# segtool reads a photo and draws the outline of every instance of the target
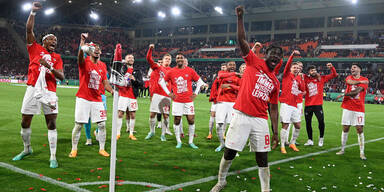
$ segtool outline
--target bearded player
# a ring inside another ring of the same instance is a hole
[[[44,113],[48,132],[48,138],[50,150],[50,168],[58,168],[58,163],[56,159],[57,138],[56,121],[58,110],[58,100],[56,94],[56,78],[60,80],[64,79],[63,69],[62,67],[63,63],[60,55],[54,52],[57,44],[57,39],[55,35],[51,34],[45,35],[42,39],[42,46],[36,42],[36,39],[33,31],[36,12],[37,13],[42,7],[39,2],[34,2],[26,24],[26,35],[27,47],[29,55],[29,60],[27,88],[24,96],[21,110],[22,116],[21,127],[22,125],[21,134],[24,146],[24,150],[12,159],[15,161],[21,160],[26,156],[32,154],[31,141],[31,122],[34,114],[40,114],[41,107]]]
[[[166,76],[160,81],[160,85],[173,101],[172,108],[172,114],[174,117],[174,129],[177,142],[176,148],[182,148],[182,143],[180,137],[180,129],[181,119],[184,114],[187,119],[189,126],[189,146],[194,149],[198,148],[193,142],[195,134],[195,125],[194,121],[195,119],[195,115],[194,105],[193,101],[199,92],[201,87],[206,85],[201,79],[199,75],[191,68],[185,65],[185,58],[183,54],[180,53],[176,55],[176,66],[167,72]],[[196,88],[194,92],[192,92],[192,81],[196,82]],[[166,81],[172,87],[171,91],[167,88]]]
[[[363,129],[365,122],[365,97],[367,92],[369,80],[365,77],[361,76],[360,74],[362,67],[358,64],[353,64],[351,67],[351,74],[346,79],[346,83],[347,87],[345,93],[338,96],[338,98],[344,96],[343,101],[341,107],[343,108],[342,119],[342,123],[343,129],[341,137],[341,150],[335,154],[339,155],[343,155],[345,150],[345,146],[348,139],[348,135],[350,126],[355,126],[357,131],[358,137],[358,141],[360,148],[360,157],[363,161],[367,159],[364,153],[364,136]]]
[[[104,62],[100,61],[101,49],[99,45],[93,43],[85,44],[85,41],[88,36],[87,32],[81,35],[80,45],[81,49],[79,49],[78,56],[79,76],[80,84],[79,89],[76,95],[75,118],[75,125],[72,132],[72,148],[69,157],[74,158],[77,156],[78,148],[77,148],[80,137],[83,124],[87,123],[90,117],[92,123],[97,123],[98,131],[96,137],[99,142],[99,154],[105,157],[109,157],[109,154],[105,151],[106,131],[105,122],[107,119],[107,115],[102,101],[101,94],[104,88],[109,92],[113,94],[113,90],[108,81],[106,68]],[[84,59],[84,52],[86,52],[88,56]]]
[[[258,57],[252,52],[246,40],[243,17],[244,13],[244,9],[241,5],[236,8],[237,20],[237,32],[239,47],[246,63],[246,68],[242,78],[240,89],[234,107],[234,114],[226,137],[224,154],[221,160],[218,176],[218,182],[211,190],[211,192],[217,192],[222,190],[227,183],[226,176],[234,158],[235,158],[237,151],[242,151],[249,138],[251,151],[255,152],[256,160],[258,166],[260,183],[262,192],[270,191],[270,173],[268,165],[268,151],[270,151],[270,137],[268,123],[268,103],[271,102],[271,116],[273,128],[273,139],[278,143],[278,108],[279,82],[274,73],[274,69],[281,60],[283,56],[283,50],[279,47],[271,46],[267,48],[265,60]]]

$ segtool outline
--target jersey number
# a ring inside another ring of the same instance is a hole
[[[269,145],[270,143],[270,136],[269,135],[265,135],[265,145]]]

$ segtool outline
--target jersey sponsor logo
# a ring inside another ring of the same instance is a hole
[[[90,75],[88,86],[88,88],[94,89],[98,90],[100,85],[101,76],[98,74],[96,70],[92,70],[89,75]]]
[[[309,97],[310,97],[314,96],[318,94],[318,90],[317,85],[316,83],[311,82],[307,85],[309,92]]]
[[[175,78],[176,83],[177,87],[177,93],[181,93],[186,92],[188,91],[187,82],[187,80],[183,80],[185,79],[181,76],[177,77],[179,78]]]
[[[298,87],[299,83],[295,80],[293,80],[292,85],[291,94],[296,95],[296,96],[300,94],[301,92],[299,89],[299,85]]]
[[[258,73],[256,73],[256,77],[258,78],[252,92],[252,96],[261,99],[265,101],[267,101],[269,100],[269,96],[272,91],[274,88],[274,86],[272,81],[266,74],[261,71]]]

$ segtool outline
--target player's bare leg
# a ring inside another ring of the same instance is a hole
[[[343,155],[345,151],[345,146],[347,142],[348,138],[349,128],[350,130],[350,125],[343,125],[343,128],[341,136],[341,150],[335,154],[339,155]]]
[[[56,124],[57,114],[48,114],[50,115],[45,115],[45,118],[48,130],[48,138],[50,150],[50,167],[52,168],[56,168],[58,167],[58,163],[56,159],[57,140],[57,135]]]
[[[128,113],[130,118],[129,122],[129,126],[130,130],[129,129],[130,134],[129,135],[129,139],[133,140],[137,140],[137,139],[134,135],[135,120],[136,114],[135,116],[135,111],[129,111],[131,112],[126,112]]]
[[[186,115],[189,126],[189,142],[188,142],[190,147],[194,149],[198,149],[198,148],[193,142],[195,135],[195,127],[194,120],[195,116],[193,115]]]
[[[130,117],[128,111],[126,114],[126,132],[129,133],[130,127]]]
[[[150,112],[150,116],[149,121],[150,132],[148,134],[145,138],[147,140],[151,138],[155,135],[156,117],[157,113],[153,112]]]
[[[225,148],[224,153],[224,154],[221,159],[219,167],[218,180],[217,184],[209,191],[212,192],[218,192],[222,190],[226,185],[227,184],[226,179],[226,177],[228,173],[228,171],[232,163],[232,161],[235,157],[237,153],[237,151],[231,149]]]
[[[364,152],[364,144],[365,140],[363,130],[363,126],[361,125],[359,125],[357,126],[356,127],[357,132],[358,136],[358,140],[360,151],[360,159],[365,160],[367,159]]]
[[[289,147],[295,151],[299,151],[299,150],[296,146],[296,141],[299,135],[300,131],[300,122],[295,122],[297,123],[293,123],[294,127],[294,128],[291,140],[289,146]]]
[[[118,111],[117,126],[117,137],[116,135],[117,140],[119,140],[121,136],[122,120],[123,122],[124,113],[126,112],[119,110]]]
[[[210,140],[211,138],[212,140],[212,132],[215,122],[215,118],[216,112],[212,111],[210,116],[209,125],[209,133],[207,137],[206,138]]]
[[[32,154],[31,139],[31,130],[30,126],[32,121],[33,115],[28,115],[22,114],[21,128],[21,132],[20,133],[23,141],[24,149],[24,150],[13,158],[13,162],[14,161],[22,160],[24,157],[29,155]]]
[[[181,116],[174,116],[174,123],[173,128],[174,126],[174,131],[177,143],[176,148],[181,148],[182,144],[180,137],[180,128],[181,120]]]

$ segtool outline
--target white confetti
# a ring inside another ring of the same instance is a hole
[[[314,190],[311,192],[316,192],[316,190]]]
[[[366,165],[363,165],[363,167],[366,167]]]
[[[379,188],[383,191],[384,191],[384,188]]]
[[[372,177],[368,176],[367,175],[367,179],[372,179]]]
[[[244,178],[244,181],[248,180],[246,179],[248,178]]]
[[[304,179],[300,178],[299,177],[299,181],[302,181]]]
[[[369,188],[375,186],[372,184],[370,184],[365,187]]]
[[[358,187],[359,186],[355,184],[354,187]]]
[[[293,167],[295,166],[290,166],[291,169],[295,168]]]
[[[201,189],[196,189],[197,192],[201,191],[199,190]]]
[[[325,169],[325,166],[323,166],[323,169]]]
[[[334,185],[332,187],[335,189],[338,187]]]
[[[312,166],[309,166],[310,169],[312,169]]]
[[[376,190],[378,188],[374,187],[373,186],[373,190]]]
[[[310,188],[312,187],[308,185],[305,187]]]
[[[358,183],[361,185],[364,183],[360,182]]]
[[[335,164],[334,164],[331,166],[335,167]]]
[[[292,177],[298,177],[300,175],[295,175]]]
[[[240,179],[240,176],[235,176],[239,179]]]
[[[359,175],[358,179],[360,180],[361,178]]]
[[[369,172],[369,174],[372,174],[372,172]]]
[[[329,167],[332,165],[328,164],[328,168]]]
[[[327,189],[327,187],[323,187],[320,189],[325,190]]]
[[[247,192],[247,190],[241,190],[243,191],[239,191],[242,192]]]
[[[322,176],[323,175],[319,173],[318,176]]]

